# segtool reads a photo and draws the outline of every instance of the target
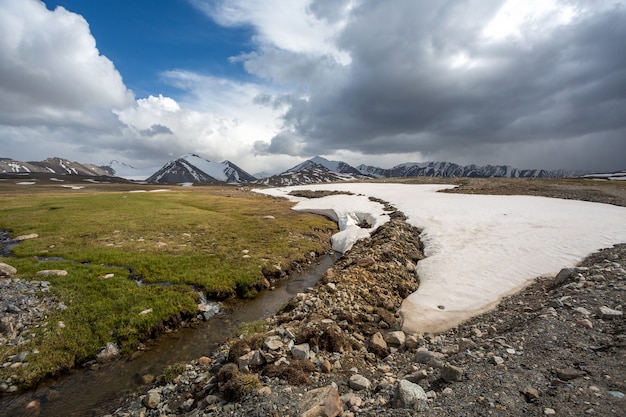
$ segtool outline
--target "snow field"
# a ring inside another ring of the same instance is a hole
[[[323,184],[256,190],[263,193],[285,197],[298,203],[293,209],[323,214],[337,221],[341,231],[333,237],[333,248],[341,252],[348,250],[356,240],[366,237],[377,227],[389,220],[380,204],[369,200],[370,195],[388,202],[408,216],[408,222],[420,229],[426,258],[418,263],[416,271],[420,279],[420,288],[404,301],[400,310],[403,330],[408,333],[441,332],[455,326],[473,316],[493,308],[502,297],[516,292],[539,276],[556,274],[563,267],[573,266],[587,255],[605,247],[626,242],[626,208],[597,203],[530,196],[504,196],[449,194],[436,192],[453,186],[443,185],[359,184]],[[296,189],[349,191],[357,195],[339,195],[310,199],[288,196],[289,192]],[[355,225],[366,218],[373,228],[363,229]]]

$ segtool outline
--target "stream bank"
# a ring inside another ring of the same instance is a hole
[[[171,364],[190,361],[199,357],[209,355],[219,344],[232,335],[241,324],[266,318],[275,312],[295,295],[314,285],[324,271],[333,265],[339,255],[333,252],[318,258],[309,268],[299,273],[292,273],[290,278],[276,281],[272,291],[263,291],[253,300],[229,300],[220,305],[221,313],[204,322],[187,323],[187,326],[161,335],[157,339],[147,342],[145,348],[130,357],[73,370],[68,374],[43,382],[36,389],[19,394],[4,395],[0,400],[1,416],[20,416],[28,412],[28,404],[36,404],[36,414],[48,416],[97,416],[112,408],[120,398],[130,395],[150,380],[150,375],[159,376]]]
[[[414,258],[420,256],[416,231],[397,214],[368,239],[359,242],[328,271],[312,291],[298,295],[276,315],[268,319],[269,331],[223,345],[211,357],[187,363],[182,372],[168,383],[156,386],[137,397],[131,397],[109,416],[126,417],[173,415],[193,417],[209,416],[406,417],[417,415],[440,416],[468,416],[623,415],[626,410],[626,341],[623,309],[626,302],[626,243],[602,250],[590,256],[575,268],[566,268],[555,278],[541,278],[518,294],[504,299],[497,308],[442,334],[406,335],[394,328],[396,321],[392,311],[405,288],[396,281],[385,279],[395,275],[409,282]]]

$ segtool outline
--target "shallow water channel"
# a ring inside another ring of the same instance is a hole
[[[182,328],[174,332],[161,336],[148,346],[150,348],[134,359],[124,359],[112,362],[95,369],[76,369],[69,374],[41,384],[34,390],[15,396],[0,398],[0,416],[12,417],[17,416],[36,415],[53,417],[60,416],[99,416],[113,412],[120,398],[140,389],[140,377],[147,374],[160,375],[168,365],[183,361],[187,362],[209,354],[222,342],[232,335],[240,324],[269,317],[299,292],[303,292],[316,283],[324,272],[335,263],[339,254],[323,256],[305,272],[278,283],[273,291],[263,291],[255,300],[229,302],[221,305],[221,313],[195,327]],[[39,414],[25,414],[27,404],[32,401],[37,401],[41,404]]]

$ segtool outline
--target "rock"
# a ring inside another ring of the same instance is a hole
[[[332,366],[329,360],[327,359],[325,359],[321,364],[321,371],[324,373],[328,374],[331,372]]]
[[[17,269],[12,266],[5,263],[0,263],[0,277],[13,277],[16,273],[17,275]]]
[[[366,258],[362,258],[357,261],[357,266],[361,267],[366,268],[375,264],[376,262],[374,258],[370,257],[364,257]]]
[[[528,386],[521,391],[524,396],[525,396],[526,400],[526,401],[530,402],[538,399],[540,395],[538,390],[530,386]]]
[[[436,352],[432,352],[427,350],[423,348],[419,348],[413,360],[418,363],[424,364],[438,368],[440,368],[443,366],[443,362],[440,360],[441,354],[437,354]]]
[[[624,399],[626,395],[623,393],[619,391],[608,391],[608,394],[615,398],[620,399],[618,400]]]
[[[463,377],[464,371],[462,368],[446,363],[441,370],[441,377],[444,381],[448,382],[461,381]]]
[[[155,381],[155,376],[151,374],[146,374],[141,377],[141,383],[145,385],[150,384]]]
[[[397,387],[395,401],[395,406],[398,408],[416,408],[416,406],[425,405],[428,399],[424,390],[421,386],[402,378]]]
[[[15,238],[14,240],[20,241],[37,238],[40,236],[36,233],[33,233],[29,234],[21,235]]]
[[[99,353],[97,356],[97,361],[102,362],[107,361],[119,356],[120,352],[118,346],[114,343],[113,342],[109,342]]]
[[[593,323],[588,319],[582,319],[577,321],[577,324],[581,326],[589,329],[593,329]]]
[[[336,274],[335,270],[332,268],[330,268],[325,271],[324,276],[327,280],[331,280],[331,279],[335,278]],[[334,290],[336,287],[334,283],[328,283],[334,285],[328,287]]]
[[[556,287],[564,285],[572,281],[577,273],[575,268],[563,268],[555,277],[553,281],[553,286]]]
[[[284,345],[280,336],[268,336],[264,341],[264,347],[268,349],[274,351],[282,348]]]
[[[387,344],[395,347],[399,347],[404,346],[406,338],[405,332],[401,331],[393,331],[388,333],[384,336],[384,340],[388,343]]]
[[[426,370],[422,369],[422,370],[407,375],[403,378],[413,383],[417,383],[423,379],[427,378],[428,377],[428,373]]]
[[[192,408],[194,403],[194,399],[193,398],[189,398],[180,405],[179,408],[182,412],[189,412]]]
[[[349,404],[350,408],[355,408],[361,407],[361,406],[363,402],[362,398],[358,396],[351,396],[348,401],[348,406]]]
[[[417,337],[413,335],[407,335],[405,341],[405,347],[408,349],[414,349],[418,348],[419,345],[419,341]]]
[[[268,397],[272,395],[272,391],[270,387],[268,386],[263,386],[257,390],[257,395],[263,397]]]
[[[620,318],[623,316],[623,312],[619,310],[612,309],[606,306],[601,306],[598,310],[597,316],[601,319],[608,320],[613,319]]]
[[[39,276],[65,276],[69,273],[65,270],[41,270],[36,273]]]
[[[480,338],[484,335],[483,334],[481,330],[475,327],[474,326],[471,330],[472,333],[475,337]]]
[[[500,365],[504,363],[504,359],[502,357],[498,356],[493,356],[490,360],[491,363],[495,365]]]
[[[309,359],[310,351],[310,347],[308,343],[302,343],[304,344],[295,345],[291,348],[291,352],[293,356],[299,359],[304,360]]]
[[[144,397],[142,401],[143,404],[146,408],[151,409],[156,409],[160,403],[161,401],[161,397],[159,393],[153,390],[150,390]]]
[[[574,311],[586,317],[591,315],[593,313],[587,309],[583,307],[578,307],[574,308]]]
[[[565,381],[567,381],[582,377],[588,374],[584,371],[579,370],[574,368],[565,368],[567,369],[558,370],[557,372],[557,376],[560,380]]]
[[[359,374],[355,374],[350,377],[349,382],[349,386],[353,389],[357,391],[366,390],[370,388],[371,384],[371,382],[365,377]]]
[[[198,359],[198,364],[201,365],[208,365],[212,363],[212,359],[206,356],[203,356]]]
[[[305,411],[301,415],[301,417],[336,417],[342,414],[343,410],[343,405],[337,390],[333,385],[311,390],[304,394],[300,403],[300,408]]]
[[[249,370],[250,366],[254,367],[263,365],[267,362],[259,350],[255,350],[249,352],[242,356],[238,358],[238,366],[239,370],[243,372]]]
[[[544,415],[555,415],[556,413],[557,412],[553,409],[551,408],[545,408],[544,411]]]
[[[373,346],[376,348],[381,349],[386,351],[388,347],[388,346],[381,333],[377,331],[372,337],[371,342],[371,346]]]

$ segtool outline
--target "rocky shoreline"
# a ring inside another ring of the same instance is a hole
[[[128,400],[109,415],[118,417],[174,415],[197,416],[408,416],[418,414],[433,416],[532,415],[623,415],[626,409],[625,326],[623,312],[626,284],[626,245],[619,245],[590,256],[579,267],[564,269],[555,279],[542,278],[516,295],[503,300],[497,308],[441,335],[409,336],[398,330],[396,312],[402,300],[419,285],[414,273],[415,264],[422,256],[417,230],[408,224],[401,213],[391,212],[391,221],[377,230],[371,238],[358,242],[309,292],[299,294],[267,323],[269,331],[233,340],[222,346],[216,353],[180,367],[180,375],[159,378],[155,387]]]

